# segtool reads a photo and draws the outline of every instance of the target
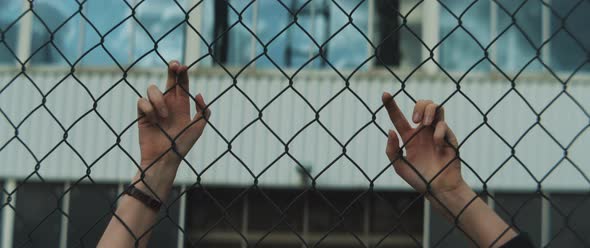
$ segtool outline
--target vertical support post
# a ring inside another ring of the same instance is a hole
[[[374,0],[368,0],[368,21],[367,19],[368,26],[367,37],[369,38],[370,42],[367,43],[367,57],[370,57],[375,52],[372,46],[374,43],[375,37],[374,30],[375,20],[374,22],[375,16],[375,5]],[[365,65],[370,69],[374,68],[374,63],[369,62]]]
[[[304,198],[303,217],[303,238],[307,243],[309,240],[309,197],[307,193],[303,196],[306,198]],[[302,248],[306,248],[307,246],[304,244],[301,245]]]
[[[430,238],[431,218],[431,205],[429,201],[425,198],[424,199],[424,204],[423,225],[423,231],[422,244],[424,248],[426,248],[430,247]]]
[[[186,190],[186,186],[182,185],[180,188],[180,195],[181,193],[179,210],[178,225],[182,228],[178,230],[177,247],[178,248],[183,248],[184,246],[184,232],[186,231],[185,227],[186,217],[186,202],[187,194],[183,192],[187,191]]]
[[[59,247],[62,248],[66,248],[68,245],[68,229],[70,202],[70,194],[69,192],[65,193],[70,189],[70,183],[65,181],[64,186],[64,194],[62,198],[61,207],[61,208],[63,212],[61,216],[60,234],[59,243]]]
[[[363,222],[364,226],[365,246],[367,247],[371,247],[371,242],[370,237],[371,239],[370,230],[370,217],[371,217],[370,213],[371,201],[370,197],[366,197],[364,201],[364,206],[365,204],[364,211],[364,220]]]
[[[242,229],[241,231],[244,236],[248,239],[248,231],[249,211],[249,201],[247,193],[244,198],[243,206],[242,221]],[[246,248],[250,246],[248,246],[249,240],[247,241],[242,240],[241,242],[241,246],[242,248]]]
[[[193,29],[187,26],[185,30],[186,33],[185,36],[184,63],[190,65],[200,57],[201,43],[201,39]],[[193,27],[197,30],[202,30],[201,25],[202,11],[204,2],[197,0],[190,0],[189,3],[190,3],[187,9],[193,9],[189,13],[187,22]]]
[[[550,228],[551,224],[550,213],[550,204],[548,200],[544,198],[541,198],[541,246],[544,247],[547,245],[550,239]],[[545,193],[548,198],[550,197],[550,193]]]
[[[548,7],[543,6],[542,4],[542,17],[541,15],[542,21],[542,39],[541,44],[550,38],[551,32],[551,13]],[[551,42],[547,42],[542,48],[541,53],[541,58],[545,64],[549,64],[550,62],[550,50]],[[544,0],[547,4],[551,5],[551,0]],[[546,70],[545,66],[542,68]]]
[[[31,46],[33,30],[33,14],[30,10],[21,19],[20,24],[18,32],[18,43],[17,54],[18,60],[22,61],[22,62],[26,61],[29,57],[31,52]],[[23,8],[23,12],[31,8],[31,3],[26,0],[22,0]],[[17,62],[16,65],[20,67],[20,63]]]
[[[435,49],[432,53],[432,58],[429,49],[432,50],[434,46],[438,43],[439,39],[439,25],[440,13],[439,9],[440,7],[437,0],[425,0],[423,3],[423,17],[422,38],[424,42],[429,48],[423,47],[422,50],[422,59],[425,60],[429,58],[434,60],[438,61],[439,57],[438,49]],[[432,61],[428,61],[428,62],[424,64],[424,68],[427,73],[431,74],[436,72],[438,68],[436,64]]]
[[[13,246],[14,223],[15,217],[15,213],[11,207],[6,204],[2,209],[2,223],[1,246],[3,248],[12,248]],[[16,182],[14,179],[10,179],[5,182],[4,189],[5,191],[10,193],[16,189]],[[16,201],[17,193],[15,192],[10,196],[6,196],[3,202],[8,202],[8,198],[10,197],[10,201],[11,205],[16,207]]]
[[[257,33],[257,25],[259,6],[259,1],[255,1],[253,4],[253,10],[252,25],[251,29],[256,35]],[[250,51],[250,60],[254,59],[256,55],[256,46],[257,40],[253,37],[251,38]],[[250,65],[255,66],[256,62],[255,60],[254,62]]]
[[[497,31],[498,21],[497,19],[498,15],[498,7],[495,1],[490,1],[490,41],[494,40],[497,35],[498,35]],[[492,45],[488,54],[489,54],[489,58],[490,60],[495,62],[497,58],[497,45]],[[491,67],[491,71],[495,69],[495,67]]]

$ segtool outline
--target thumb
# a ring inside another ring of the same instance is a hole
[[[393,130],[389,130],[388,138],[387,143],[386,149],[386,153],[390,161],[393,162],[397,159],[399,159],[400,154],[399,139],[397,135]]]

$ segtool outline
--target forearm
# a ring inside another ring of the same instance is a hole
[[[148,241],[151,233],[151,228],[156,221],[158,213],[133,197],[125,194],[121,197],[116,211],[105,231],[97,247],[146,247]],[[135,176],[131,183],[138,189],[154,198],[164,202],[167,198],[172,186],[176,172],[176,168],[168,168],[174,166],[162,166],[163,168],[154,166],[146,171],[143,180],[140,172]]]
[[[502,218],[501,218],[470,188],[465,184],[454,191],[435,194],[436,198],[429,196],[429,199],[435,208],[444,215],[449,221],[453,222],[457,221],[460,228],[471,238],[476,242],[479,247],[499,247],[518,235]],[[439,204],[443,203],[444,207]]]

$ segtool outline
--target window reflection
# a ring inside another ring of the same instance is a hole
[[[31,63],[42,64],[65,64],[68,62],[73,63],[80,56],[79,28],[81,17],[76,13],[79,7],[78,3],[72,0],[64,1],[38,0],[33,5],[33,10],[36,15],[33,19],[33,30],[31,46]],[[53,40],[50,39],[53,35]],[[69,19],[72,15],[74,17]]]
[[[528,66],[527,64],[536,56],[537,50],[540,46],[542,42],[542,5],[540,1],[528,1],[524,3],[520,1],[506,0],[497,1],[498,5],[498,21],[496,34],[501,35],[496,42],[497,62],[500,69],[513,72],[517,72],[525,69],[539,71],[542,65],[535,60]],[[512,16],[515,17],[516,23],[513,23]],[[500,33],[506,30],[503,34]]]
[[[551,6],[558,14],[551,14],[551,33],[556,33],[550,44],[550,54],[551,68],[556,70],[572,72],[585,63],[587,65],[590,54],[590,30],[588,27],[588,13],[590,13],[590,4],[586,1],[581,2],[572,0],[563,0],[558,2],[553,1]],[[590,66],[586,66],[580,70],[590,71]],[[562,21],[565,21],[564,25],[562,25]]]
[[[131,48],[132,46],[131,41],[132,21],[125,19],[131,16],[131,10],[122,0],[88,0],[85,4],[85,14],[94,27],[84,23],[84,53],[89,52],[82,58],[82,65],[89,65],[98,66],[111,65],[116,63],[125,64],[130,63]],[[104,41],[101,45],[101,36],[104,36]],[[104,13],[109,13],[108,17]],[[104,49],[108,49],[108,54]],[[116,60],[114,61],[110,56],[110,55]]]
[[[484,57],[484,52],[478,42],[485,48],[490,42],[490,5],[488,1],[479,1],[471,6],[471,1],[467,0],[456,1],[456,0],[439,1],[447,7],[440,6],[440,39],[442,43],[440,47],[440,62],[445,70],[458,71],[464,71],[468,70]],[[485,63],[481,63],[472,70],[489,70],[489,64]],[[459,16],[465,29],[457,29]]]
[[[177,25],[184,21],[185,15],[180,7],[174,3],[167,0],[148,0],[140,3],[137,7],[137,18],[141,25],[134,26],[134,36],[135,44],[133,52],[134,55],[132,63],[139,59],[138,65],[143,66],[158,66],[167,64],[167,61],[174,59],[181,59],[182,55],[184,40],[185,28],[185,24]],[[186,1],[182,0],[175,1],[180,5],[184,7]],[[157,42],[157,54],[155,48],[155,42]]]
[[[22,1],[4,0],[0,0],[0,6],[3,6],[3,11],[0,12],[0,30],[7,33],[4,34],[4,42],[0,42],[0,64],[11,63],[15,61],[14,55],[9,51],[12,50],[16,55],[18,30],[19,27],[18,22],[7,30],[7,29],[18,17],[21,13],[22,5]]]

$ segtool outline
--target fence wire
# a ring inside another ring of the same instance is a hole
[[[167,65],[169,59],[158,47],[183,27],[199,39],[205,50],[197,59],[185,62],[192,71],[208,60],[233,82],[218,95],[209,97],[211,110],[231,90],[237,90],[257,112],[258,117],[245,125],[233,136],[220,130],[215,122],[208,122],[208,130],[223,140],[227,148],[212,163],[199,168],[191,161],[185,158],[183,162],[194,174],[195,182],[172,196],[151,231],[162,221],[170,221],[184,236],[186,247],[201,247],[217,226],[226,225],[240,237],[243,247],[258,247],[272,233],[281,227],[296,236],[300,247],[318,247],[340,228],[353,237],[353,247],[388,247],[382,243],[394,232],[401,232],[411,240],[410,247],[439,246],[456,230],[461,230],[456,221],[449,225],[456,225],[439,239],[427,244],[404,226],[401,220],[425,198],[426,193],[418,194],[402,208],[396,209],[397,215],[391,220],[390,231],[377,240],[367,242],[363,233],[344,226],[350,210],[367,198],[386,202],[389,198],[373,186],[384,173],[391,173],[391,164],[385,165],[375,177],[369,176],[359,164],[365,163],[349,156],[349,144],[366,129],[376,129],[386,137],[388,128],[378,124],[378,114],[385,112],[383,104],[374,110],[351,85],[351,78],[369,67],[378,67],[389,76],[394,98],[405,97],[417,101],[407,87],[419,71],[430,65],[446,80],[454,84],[457,88],[439,104],[443,106],[454,98],[463,97],[477,110],[483,122],[461,139],[460,148],[483,127],[488,128],[512,152],[489,177],[479,176],[477,169],[461,158],[463,171],[471,171],[484,186],[478,196],[494,202],[496,208],[505,209],[488,190],[488,184],[510,159],[516,160],[533,180],[536,191],[517,208],[515,214],[524,211],[528,203],[540,197],[565,220],[564,226],[543,245],[560,245],[553,242],[563,232],[568,231],[586,247],[590,247],[590,241],[571,224],[571,217],[590,197],[588,190],[590,180],[584,171],[588,166],[586,161],[579,163],[569,158],[568,151],[590,126],[590,122],[579,129],[569,143],[560,142],[542,122],[542,116],[556,101],[566,98],[574,103],[577,112],[590,121],[590,116],[584,105],[568,89],[571,79],[583,71],[590,59],[588,41],[580,39],[567,25],[570,15],[580,6],[590,1],[577,1],[564,13],[555,9],[555,4],[548,1],[526,0],[519,3],[515,10],[507,9],[505,1],[494,0],[484,3],[493,5],[496,11],[508,15],[511,23],[494,34],[489,43],[481,42],[465,20],[475,5],[484,1],[470,1],[464,9],[458,12],[449,7],[449,1],[418,1],[407,13],[400,10],[398,1],[370,1],[375,10],[374,15],[382,17],[379,24],[380,40],[370,36],[353,14],[369,0],[355,2],[355,7],[347,11],[342,1],[330,0],[321,3],[331,6],[330,10],[347,16],[347,23],[335,30],[329,30],[324,37],[317,37],[317,31],[302,23],[300,16],[309,15],[307,7],[319,1],[275,1],[289,16],[289,23],[265,42],[244,16],[255,8],[257,1],[242,2],[243,8],[234,7],[236,1],[214,1],[213,14],[202,10],[201,15],[215,15],[214,36],[210,40],[204,30],[191,19],[206,1],[192,1],[189,9],[178,1],[167,2],[182,11],[183,18],[159,36],[152,33],[137,16],[138,10],[146,1],[120,0],[129,15],[106,30],[97,27],[86,11],[90,1],[76,0],[78,9],[57,25],[48,23],[35,7],[38,1],[28,1],[26,9],[0,30],[0,44],[18,65],[18,73],[4,83],[0,91],[0,98],[7,97],[10,88],[23,79],[43,100],[20,119],[10,115],[5,106],[0,106],[0,113],[11,128],[2,130],[9,138],[0,146],[0,152],[11,146],[23,146],[35,163],[27,176],[19,179],[15,188],[3,188],[4,198],[1,212],[20,211],[13,196],[30,181],[50,183],[41,172],[44,162],[56,149],[67,147],[86,165],[86,174],[68,184],[64,192],[54,192],[50,197],[56,202],[63,202],[65,195],[73,192],[85,181],[94,182],[92,168],[112,150],[120,150],[136,164],[120,165],[141,167],[133,154],[120,144],[122,138],[138,121],[127,123],[121,133],[97,107],[104,103],[100,100],[120,85],[130,88],[138,98],[145,91],[127,80],[128,75],[148,56],[157,56],[158,64]],[[235,150],[235,140],[254,124],[262,124],[285,149],[258,174],[248,166]],[[311,125],[319,125],[341,150],[341,154],[315,174],[289,149],[293,140]],[[348,160],[369,184],[341,208],[336,206],[316,184],[323,174],[340,160]],[[263,112],[287,92],[295,94],[313,111],[313,119],[287,139],[276,132],[264,117]],[[260,178],[283,157],[293,160],[308,184],[283,206],[278,205],[259,182]],[[517,146],[535,128],[540,128],[564,154],[545,175],[536,178],[529,169],[532,165],[522,162],[515,151]],[[117,137],[110,148],[91,162],[87,162],[67,137],[77,124],[91,115],[95,115]],[[543,182],[564,161],[569,162],[588,184],[582,189],[584,195],[570,211],[562,211],[544,189]],[[232,209],[247,197],[256,193],[279,214],[280,218],[256,240],[249,239],[241,226],[232,221]],[[348,140],[339,139],[320,116],[331,116],[324,110],[343,94],[350,94],[366,109],[370,116],[359,130],[349,130],[352,134]],[[241,188],[230,200],[218,200],[208,184],[203,182],[209,174],[204,173],[225,155],[235,158],[251,178],[249,185]],[[516,95],[537,119],[516,138],[517,142],[509,142],[488,119],[491,111],[511,94]],[[182,203],[181,197],[198,191],[202,198],[210,202],[222,216],[196,238],[188,234],[185,223],[178,223],[172,212],[172,208]],[[255,96],[249,95],[240,83],[242,74],[263,58],[290,83],[263,105],[256,104]],[[314,241],[288,221],[288,214],[302,199],[311,197],[337,217],[336,223]],[[73,80],[87,92],[93,107],[68,125],[46,105],[47,100],[65,80]],[[305,93],[295,87],[296,75],[316,62],[321,69],[337,74],[343,87],[319,107],[312,105]],[[490,69],[498,73],[500,79],[510,83],[510,88],[488,109],[478,106],[472,95],[461,88],[464,78],[478,71],[478,66],[489,64]],[[120,80],[103,92],[95,92],[87,85],[92,83],[79,78],[76,73],[82,61],[95,50],[103,50],[116,66]],[[45,153],[35,153],[20,132],[36,112],[47,112],[63,132],[63,139]],[[123,63],[104,41],[129,21],[135,23],[137,29],[144,31],[153,46],[129,63]],[[536,52],[520,69],[508,72],[491,55],[495,45],[504,34],[516,29]],[[481,51],[481,55],[457,76],[456,71],[449,71],[437,55],[443,45],[450,42],[453,32],[465,32]],[[345,70],[330,59],[330,54],[348,52],[329,49],[331,42],[346,28],[352,28],[361,35],[370,52],[368,57],[352,68]],[[538,63],[544,76],[558,82],[561,88],[558,94],[549,98],[547,104],[539,111],[517,87],[528,67]],[[441,11],[448,12],[456,25],[433,44],[428,43],[409,21],[420,9],[435,3]],[[98,35],[100,41],[73,59],[55,40],[56,34],[75,18],[81,18],[90,28],[85,31]],[[45,91],[31,74],[31,62],[48,48],[55,50],[71,71]],[[558,35],[566,35],[586,57],[570,70],[566,77],[547,62],[546,51]],[[541,43],[525,29],[519,16],[528,3],[540,3],[542,9],[558,21]],[[49,39],[24,58],[11,40],[28,15],[41,24],[41,28],[49,34]],[[301,52],[289,47],[284,54],[288,61],[283,63],[268,53],[275,42],[290,35],[289,28],[295,28],[314,44],[310,54],[298,67],[291,59]],[[247,61],[229,66],[228,57],[230,30],[245,29],[260,49]],[[399,46],[401,32],[416,39],[415,46],[426,50],[427,57],[423,58],[404,76],[397,71],[403,52]],[[53,211],[34,226],[27,226],[28,236],[23,240],[14,240],[14,247],[29,247],[38,245],[35,231],[54,215],[65,216],[68,222],[75,221],[65,205],[58,203]],[[104,216],[97,218],[89,230],[76,230],[88,234],[114,212],[117,201],[104,200],[109,202],[111,210]],[[520,231],[513,214],[507,222]],[[31,165],[3,163],[3,167],[23,167]],[[237,21],[231,22],[229,16],[236,16]],[[82,237],[77,246],[85,246]],[[317,15],[331,15],[318,11]],[[196,102],[195,95],[188,94]]]

